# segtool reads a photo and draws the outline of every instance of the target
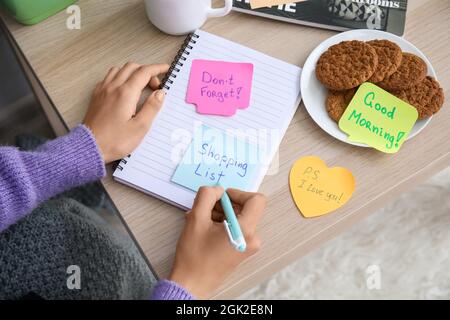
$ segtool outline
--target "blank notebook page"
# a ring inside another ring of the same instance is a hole
[[[179,60],[180,65],[175,66],[180,70],[173,73],[176,77],[168,78],[174,82],[169,85],[164,105],[143,141],[130,157],[125,159],[114,173],[114,177],[119,181],[182,208],[191,208],[195,196],[194,192],[170,181],[184,152],[189,145],[196,129],[200,123],[212,128],[226,131],[232,128],[246,133],[246,138],[257,143],[265,150],[266,165],[262,165],[252,185],[248,187],[248,191],[256,191],[262,181],[272,159],[300,102],[300,68],[230,41],[203,31],[197,30],[185,52]],[[238,110],[235,116],[230,117],[203,115],[196,113],[196,105],[185,103],[192,59],[200,59],[250,63],[254,64],[254,72],[250,104],[247,109]],[[270,132],[277,133],[261,138],[260,132]]]

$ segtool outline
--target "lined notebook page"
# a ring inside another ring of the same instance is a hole
[[[193,192],[170,181],[183,154],[189,145],[196,129],[200,123],[212,128],[226,131],[232,129],[244,132],[249,141],[256,143],[266,152],[264,162],[268,165],[262,165],[253,183],[248,189],[252,191],[257,190],[288,126],[300,101],[300,81],[301,69],[295,66],[201,30],[196,30],[195,44],[191,44],[192,48],[186,50],[190,53],[184,55],[185,61],[179,60],[184,66],[177,66],[180,70],[167,91],[167,95],[163,107],[140,146],[136,149],[121,170],[116,170],[114,176],[117,180],[183,208],[191,208],[195,196]],[[193,59],[201,59],[253,63],[254,73],[250,106],[246,109],[237,111],[236,115],[229,117],[202,115],[197,113],[195,105],[185,103],[191,65]]]

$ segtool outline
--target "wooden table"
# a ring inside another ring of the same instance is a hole
[[[332,238],[403,192],[450,165],[450,127],[447,122],[450,118],[449,98],[443,109],[423,132],[402,147],[398,154],[386,155],[374,150],[355,147],[340,142],[329,136],[312,121],[301,104],[280,147],[280,169],[278,175],[266,177],[259,190],[269,196],[268,208],[259,229],[263,242],[261,251],[242,265],[238,269],[217,293],[216,298],[229,298],[236,297],[319,245]],[[72,127],[81,121],[86,110],[92,89],[111,66],[121,66],[130,59],[142,63],[170,62],[185,37],[173,37],[162,34],[149,23],[141,0],[80,0],[82,23],[81,30],[67,30],[66,25],[67,14],[62,12],[36,26],[24,27],[5,17],[7,25],[54,103],[68,125]],[[173,260],[176,242],[184,221],[184,216],[181,211],[158,200],[113,181],[110,174],[104,181],[106,188],[159,276],[164,277],[168,275]],[[209,21],[203,29],[302,67],[312,49],[335,32],[278,22],[232,12],[228,17]],[[331,166],[340,165],[349,168],[356,177],[357,189],[349,203],[333,214],[318,219],[305,219],[300,216],[291,198],[288,186],[288,173],[295,159],[306,155],[319,155]],[[446,0],[409,0],[405,38],[413,43],[426,54],[433,64],[446,95],[450,98],[450,44],[448,32],[450,28],[450,2]]]

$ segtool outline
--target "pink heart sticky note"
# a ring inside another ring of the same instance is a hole
[[[186,102],[197,105],[197,112],[201,114],[228,116],[234,115],[237,109],[244,109],[249,106],[250,100],[253,76],[253,64],[249,63],[238,63],[195,59],[192,64],[187,92]]]

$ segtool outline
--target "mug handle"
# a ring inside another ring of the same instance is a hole
[[[207,13],[208,17],[222,17],[226,15],[231,11],[233,4],[233,0],[225,0],[225,4],[223,8],[215,8],[217,9],[210,7],[210,8]]]

